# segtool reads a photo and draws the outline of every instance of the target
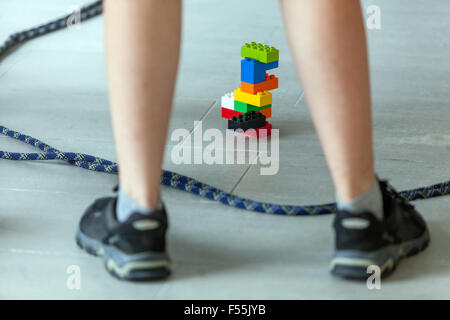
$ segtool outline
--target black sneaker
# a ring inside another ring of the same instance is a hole
[[[341,211],[337,212],[334,220],[335,238],[335,251],[330,264],[331,273],[345,278],[366,279],[371,275],[367,273],[367,267],[371,265],[379,266],[382,278],[395,269],[401,259],[418,253],[428,246],[430,238],[426,224],[420,214],[385,181],[380,181],[380,188],[383,196],[384,212],[384,217],[382,221],[369,212],[364,212],[357,214]]]
[[[116,218],[115,210],[117,197],[98,198],[86,211],[81,219],[76,235],[76,241],[79,247],[93,255],[103,257],[105,266],[109,273],[120,279],[132,280],[136,281],[166,278],[170,273],[170,261],[165,249],[165,236],[168,225],[167,216],[163,205],[161,210],[156,210],[150,215],[144,215],[137,213],[132,214],[125,222],[119,222]]]

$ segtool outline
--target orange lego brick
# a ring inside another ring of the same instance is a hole
[[[278,87],[278,78],[273,75],[270,75],[266,74],[266,81],[255,84],[244,82],[241,81],[241,90],[244,92],[252,94],[257,94],[257,92],[269,91],[270,90],[277,89]]]
[[[259,110],[254,110],[261,113],[267,118],[265,119],[267,119],[271,117],[272,116],[271,109],[273,108],[269,107],[271,108],[267,108]]]

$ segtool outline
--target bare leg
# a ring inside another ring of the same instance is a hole
[[[365,32],[359,0],[334,1],[326,0],[280,0],[287,33],[293,55],[313,119],[320,138],[340,201],[348,201],[369,189],[375,182],[372,139],[370,87]]]
[[[181,0],[164,1],[154,0],[105,0],[105,36],[110,102],[114,133],[120,169],[119,178],[122,190],[142,206],[151,209],[157,205],[159,198],[159,190],[162,162],[172,102],[178,64],[181,33]]]

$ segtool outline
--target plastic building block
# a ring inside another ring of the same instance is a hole
[[[265,116],[267,118],[265,119],[271,118],[272,114],[271,109],[273,108],[269,107],[271,108],[267,108],[257,111],[258,112],[259,112]]]
[[[278,68],[278,60],[268,63],[263,63],[256,60],[248,58],[244,58],[241,62],[241,81],[249,83],[254,84],[266,81],[266,71],[271,69]]]
[[[269,47],[271,46],[261,44],[261,43],[252,42],[250,43],[245,43],[245,45],[241,47],[241,57],[248,57],[264,63],[268,63],[279,60],[279,51],[274,47]]]
[[[228,129],[238,130],[240,129],[245,133],[252,136],[271,135],[272,125],[265,120],[272,116],[272,95],[268,90],[278,89],[278,78],[273,75],[268,75],[266,71],[279,67],[279,53],[276,48],[254,42],[250,42],[241,47],[241,54],[244,58],[241,62],[241,86],[232,92],[228,93],[221,97],[221,114],[222,118],[228,119]]]
[[[254,111],[261,111],[268,108],[271,108],[272,105],[270,103],[269,105],[265,105],[260,107],[252,105],[248,105],[248,107],[249,111],[247,112]]]
[[[245,113],[253,111],[260,111],[263,109],[272,107],[271,106],[271,104],[259,107],[246,103],[236,100],[234,102],[234,110],[237,111]]]
[[[233,111],[240,113],[247,113],[252,111],[259,112],[266,116],[266,118],[270,118],[272,114],[271,111],[271,105],[263,106],[264,107],[259,107],[248,104],[243,103],[239,101],[235,101],[235,110]]]
[[[234,116],[244,115],[245,113],[240,112],[223,107],[221,109],[221,114],[222,118],[230,119],[231,118]]]
[[[271,124],[268,122],[266,122],[266,125],[262,127],[258,128],[254,130],[248,130],[243,133],[246,134],[250,136],[254,136],[258,137],[263,136],[271,136],[272,124]]]
[[[234,92],[234,94],[235,100],[256,106],[261,107],[267,105],[272,104],[272,95],[271,93],[266,91],[262,92],[259,92],[255,95],[244,92],[239,88],[237,88]]]
[[[234,105],[234,110],[239,112],[244,113],[250,112],[249,108],[249,104],[248,104],[235,100]]]
[[[221,107],[233,110],[234,108],[234,92],[229,92],[231,93],[226,93],[221,99]]]
[[[275,89],[279,88],[278,87],[278,78],[273,75],[270,75],[266,74],[266,79],[264,82],[256,83],[258,84],[253,84],[245,82],[241,82],[241,90],[248,93],[253,94],[257,94],[257,92],[267,91]]]
[[[266,119],[264,115],[258,112],[253,111],[248,113],[244,115],[235,116],[228,120],[228,129],[234,129],[232,130],[241,129],[244,131],[246,131],[251,128],[256,129],[262,127],[266,125]]]
[[[225,108],[221,108],[221,114],[222,118],[229,119],[233,117],[234,116],[245,115],[246,112],[242,112]],[[255,112],[259,112],[262,114],[268,119],[272,117],[271,107],[263,109]]]

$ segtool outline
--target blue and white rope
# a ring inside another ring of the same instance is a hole
[[[20,44],[30,40],[44,35],[67,27],[67,23],[72,14],[69,14],[65,16],[58,19],[42,25],[10,35],[8,39],[0,46],[0,60],[5,56],[7,51]],[[102,1],[95,1],[95,2],[80,9],[80,22],[87,20],[101,14],[103,9]]]

